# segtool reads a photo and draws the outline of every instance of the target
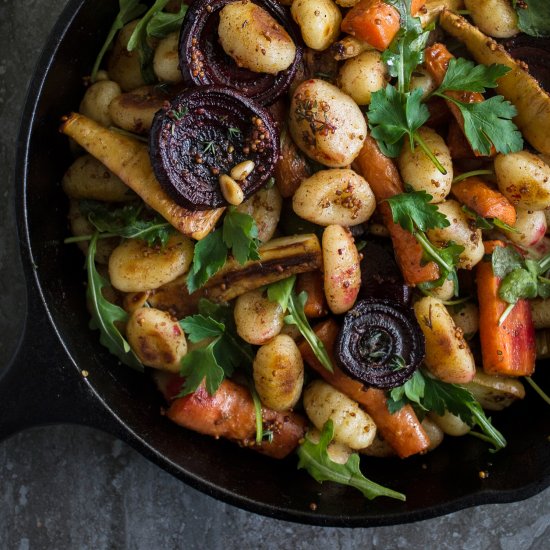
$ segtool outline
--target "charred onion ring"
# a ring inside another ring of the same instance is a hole
[[[382,389],[390,389],[401,385],[411,377],[424,358],[425,352],[425,341],[420,327],[411,316],[410,311],[395,305],[388,301],[361,300],[346,315],[336,342],[336,359],[341,369],[350,376],[369,386]]]
[[[231,168],[247,159],[253,161],[255,166],[251,174],[240,184],[246,199],[266,184],[279,157],[279,141],[276,125],[268,111],[232,89],[220,87],[201,87],[185,92],[167,104],[155,114],[150,134],[150,154],[154,172],[162,187],[178,204],[193,210],[210,209],[228,205],[219,188],[219,176],[230,172]]]
[[[291,67],[275,75],[254,72],[237,66],[233,59],[225,53],[218,40],[219,11],[233,0],[195,0],[189,7],[181,30],[179,48],[180,69],[186,83],[197,86],[212,85],[226,86],[235,89],[244,95],[263,105],[269,105],[275,102],[288,88],[294,76],[302,57],[302,50],[300,46],[300,36],[289,14],[288,9],[273,0],[256,0],[255,3],[267,11],[277,22],[283,26],[296,45],[296,55]]]

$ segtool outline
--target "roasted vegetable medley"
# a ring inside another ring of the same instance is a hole
[[[280,460],[296,452],[298,465],[318,480],[352,485],[370,499],[383,496],[404,500],[398,477],[390,488],[380,486],[360,473],[367,461],[429,453],[448,436],[474,435],[495,452],[507,445],[496,413],[524,396],[550,400],[534,379],[536,357],[550,357],[550,239],[546,237],[550,199],[550,112],[548,47],[550,11],[544,0],[252,0],[158,0],[145,6],[137,0],[119,0],[119,12],[107,38],[88,77],[79,110],[63,117],[61,131],[70,137],[76,157],[61,182],[70,202],[68,243],[77,243],[86,256],[88,306],[101,343],[125,365],[151,374],[166,403],[161,413],[184,428],[223,438]]]

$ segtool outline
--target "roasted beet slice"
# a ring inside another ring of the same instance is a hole
[[[405,306],[409,305],[412,295],[412,288],[405,284],[400,270],[395,260],[391,251],[386,247],[376,242],[368,241],[361,251],[363,257],[361,261],[361,286],[359,298],[386,299],[394,303]]]
[[[301,40],[299,32],[291,18],[288,9],[274,0],[256,0],[255,3],[267,11],[279,24],[283,26],[296,45],[296,55],[291,67],[275,75],[254,72],[237,66],[233,59],[226,54],[219,42],[218,37],[219,11],[233,0],[194,0],[189,7],[181,29],[179,47],[180,69],[186,82],[196,86],[217,85],[230,87],[264,105],[271,105],[287,90],[295,74],[302,57],[302,49],[299,45]]]
[[[547,92],[550,92],[550,38],[537,38],[524,34],[520,34],[502,42],[503,45],[512,57],[526,64],[529,72]]]
[[[267,110],[232,89],[219,87],[201,87],[185,92],[166,104],[155,116],[150,133],[150,155],[155,174],[164,189],[178,204],[193,210],[210,209],[228,205],[219,187],[219,176],[230,172],[232,167],[246,160],[254,161],[254,168],[250,175],[240,183],[246,199],[262,187],[269,179],[279,156],[279,139],[276,125]]]
[[[424,358],[425,352],[425,341],[421,329],[409,310],[397,306],[386,300],[361,300],[345,316],[336,344],[336,358],[340,368],[350,376],[369,386],[382,389],[389,389],[401,385],[411,377]]]

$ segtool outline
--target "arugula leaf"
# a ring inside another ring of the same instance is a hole
[[[148,43],[148,38],[147,27],[152,18],[159,12],[163,10],[169,0],[156,0],[149,10],[145,14],[138,23],[128,41],[127,50],[131,52],[137,49],[139,53],[140,57],[141,70],[142,76],[146,84],[152,84],[157,80],[152,65],[153,61],[154,51]]]
[[[523,150],[523,139],[521,133],[512,121],[513,117],[517,115],[517,111],[514,105],[505,100],[503,96],[497,95],[481,102],[469,103],[464,103],[446,96],[444,97],[458,106],[464,119],[464,129],[466,137],[473,149],[483,155],[489,155],[491,151],[491,146],[494,145],[496,151],[505,154]]]
[[[248,214],[237,211],[235,207],[229,207],[225,215],[222,227],[217,229],[198,242],[195,246],[192,265],[187,276],[187,286],[190,294],[204,285],[206,281],[221,269],[226,261],[230,250],[235,258],[241,265],[250,260],[256,260],[260,258],[258,244],[258,230],[254,218]]]
[[[498,292],[500,298],[511,304],[516,303],[520,297],[528,299],[532,299],[536,297],[538,293],[538,287],[536,275],[535,276],[528,271],[522,268],[518,268],[506,275],[500,284]]]
[[[128,318],[127,313],[121,308],[105,299],[101,290],[109,284],[99,273],[95,266],[95,258],[98,233],[95,233],[90,242],[86,259],[87,279],[87,290],[86,294],[91,312],[90,328],[100,330],[100,342],[124,364],[140,371],[144,371],[144,366],[120,332],[115,323],[120,322],[125,323]]]
[[[156,12],[147,24],[147,35],[156,38],[162,39],[174,32],[177,32],[180,28],[187,11],[188,6],[182,3],[179,12],[175,13],[169,13],[161,11]]]
[[[401,93],[394,87],[388,84],[385,88],[372,93],[368,114],[368,120],[372,135],[377,141],[383,153],[387,156],[394,158],[400,154],[405,136],[408,135],[412,146],[415,139],[415,132],[429,119],[429,112],[426,106],[422,102],[422,90],[418,89],[410,93]]]
[[[159,215],[149,220],[139,219],[138,217],[142,210],[144,204],[132,203],[117,209],[110,209],[105,204],[98,201],[82,200],[79,204],[82,213],[101,234],[99,238],[103,238],[117,236],[125,238],[138,238],[146,241],[149,246],[157,244],[164,247],[171,235],[175,233],[174,228]]]
[[[283,311],[288,311],[289,314],[284,319],[286,324],[296,325],[300,332],[312,349],[315,355],[325,369],[332,373],[333,369],[332,362],[322,341],[320,340],[311,327],[304,312],[304,307],[307,300],[307,294],[304,290],[297,297],[293,290],[296,279],[296,275],[290,277],[270,284],[267,288],[268,299],[279,304]]]
[[[205,346],[194,350],[185,355],[182,360],[180,374],[185,380],[179,396],[195,392],[204,379],[207,391],[211,396],[216,392],[224,378],[232,375],[236,367],[251,365],[253,358],[252,348],[237,335],[231,306],[215,304],[203,298],[199,302],[199,313],[185,318],[178,322],[191,342],[196,343],[206,341]]]
[[[409,402],[425,411],[432,411],[441,416],[447,411],[459,417],[466,423],[471,426],[477,425],[482,431],[486,440],[493,444],[495,452],[506,446],[506,441],[502,434],[494,427],[486,416],[480,404],[466,388],[455,384],[449,384],[423,374],[419,369],[416,373],[424,379],[423,392],[412,392],[406,393],[398,388],[394,388],[387,397],[388,410],[393,413],[401,408],[402,404]],[[394,399],[395,395],[399,400]]]
[[[398,10],[400,17],[400,30],[390,45],[388,49],[383,52],[382,59],[388,67],[389,74],[393,77],[397,77],[397,87],[400,92],[404,92],[409,91],[411,76],[417,66],[423,62],[424,58],[424,51],[431,29],[423,30],[420,18],[411,16],[411,0],[386,0],[386,3],[392,5]]]
[[[389,203],[392,213],[393,221],[414,235],[422,247],[427,260],[431,260],[437,263],[440,273],[440,278],[436,281],[424,284],[424,288],[429,289],[443,284],[446,279],[450,278],[454,282],[456,295],[458,295],[458,280],[456,272],[460,254],[464,251],[463,247],[451,241],[443,248],[438,248],[431,243],[424,232],[429,229],[449,227],[450,223],[444,214],[439,212],[437,206],[430,203],[433,197],[423,190],[400,194],[385,200]]]
[[[497,218],[484,218],[478,214],[473,210],[469,208],[464,204],[461,208],[467,215],[470,219],[474,220],[475,223],[478,228],[486,230],[490,230],[496,228],[509,232],[516,233],[520,233],[517,229],[503,222]]]
[[[391,399],[388,399],[387,404],[389,412],[393,414],[402,408],[406,402],[405,400],[415,403],[419,403],[424,396],[425,386],[425,382],[424,377],[420,371],[416,370],[411,378],[406,381],[403,385],[393,388],[390,392]]]
[[[357,488],[369,501],[381,495],[403,501],[407,500],[405,495],[375,483],[366,478],[361,472],[359,455],[355,453],[351,454],[346,464],[340,464],[331,460],[328,454],[327,448],[333,438],[333,423],[330,418],[324,426],[318,443],[313,443],[306,433],[303,443],[298,447],[297,452],[299,458],[298,469],[306,469],[313,478],[320,483],[324,481],[331,481]]]
[[[463,58],[454,58],[450,60],[444,79],[437,92],[441,94],[449,90],[462,91],[467,90],[473,92],[485,92],[487,88],[496,88],[498,84],[497,80],[509,72],[510,68],[502,64],[478,65],[471,61]]]
[[[138,0],[119,0],[119,11],[111,27],[104,43],[94,63],[91,74],[91,82],[94,83],[97,79],[97,74],[104,56],[114,39],[117,32],[126,24],[139,16],[147,10],[147,8],[144,4],[140,4]]]
[[[521,31],[532,36],[539,37],[545,37],[550,36],[550,3],[546,0],[513,0],[513,5],[518,15],[518,26]]]

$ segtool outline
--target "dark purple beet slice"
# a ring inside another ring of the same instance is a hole
[[[400,270],[396,263],[392,253],[389,249],[375,242],[367,241],[367,243],[361,251],[363,257],[361,261],[361,286],[359,298],[386,299],[403,306],[408,306],[412,297],[412,288],[405,284]]]
[[[514,59],[524,62],[527,66],[529,72],[547,92],[550,92],[550,38],[537,38],[524,34],[520,34],[502,42],[503,46]]]
[[[423,334],[418,324],[407,309],[402,308],[386,300],[361,300],[346,315],[336,342],[335,355],[340,368],[350,376],[369,386],[381,389],[390,389],[401,385],[410,379],[425,357],[425,342]]]
[[[255,164],[254,170],[241,184],[246,199],[266,184],[279,157],[279,141],[277,127],[267,110],[232,89],[219,87],[201,87],[185,92],[169,102],[155,114],[150,134],[150,155],[155,174],[164,189],[178,204],[193,210],[210,209],[228,205],[220,192],[219,179],[220,174],[228,174],[233,166],[245,160],[252,160]]]
[[[296,55],[293,63],[289,68],[275,75],[254,72],[237,66],[233,59],[225,53],[218,39],[219,11],[227,4],[235,0],[194,0],[189,7],[181,29],[179,47],[180,69],[186,82],[196,86],[215,85],[231,87],[263,105],[270,105],[287,90],[295,74],[302,57],[302,49],[299,45],[301,41],[300,34],[290,16],[288,9],[281,5],[275,0],[256,0],[255,3],[267,11],[279,24],[283,26],[296,45]]]

